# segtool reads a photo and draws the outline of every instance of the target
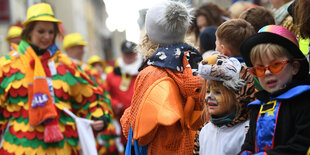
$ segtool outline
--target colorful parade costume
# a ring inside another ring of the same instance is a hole
[[[102,79],[100,74],[91,65],[87,64],[82,61],[72,58],[70,58],[77,66],[79,68],[85,72],[93,83],[96,88],[102,92],[103,92],[103,94],[100,99],[100,101],[104,103],[102,108],[106,109],[110,116],[109,120],[110,122],[105,130],[102,130],[96,133],[95,132],[97,146],[98,154],[105,155],[103,154],[108,154],[114,152],[116,152],[115,139],[117,137],[114,124],[112,123],[113,113],[111,105],[111,101],[109,93],[105,88],[104,85],[105,85],[103,80]],[[88,43],[85,41],[80,33],[72,33],[65,36],[63,42],[63,49],[66,50],[74,46],[86,46]]]
[[[270,94],[265,91],[262,91],[256,94],[258,100],[251,103],[248,107],[252,109],[250,120],[250,129],[244,144],[242,148],[243,152],[242,154],[252,154],[260,152],[260,154],[302,154],[307,151],[309,146],[304,144],[310,144],[310,125],[309,121],[310,117],[309,112],[310,105],[306,99],[310,94],[310,87],[309,82],[304,83],[295,81],[290,84],[287,88],[274,94]],[[299,133],[303,133],[303,135],[299,135]]]
[[[28,52],[33,52],[33,48],[24,40],[19,46],[20,52],[15,56],[11,56],[1,63],[1,107],[3,111],[1,120],[1,124],[8,123],[10,124],[4,135],[4,139],[1,150],[2,153],[29,154],[35,153],[40,154],[48,153],[65,154],[78,153],[78,149],[79,151],[77,132],[73,118],[65,114],[61,109],[66,108],[72,111],[79,116],[90,119],[95,117],[98,118],[104,115],[110,116],[102,107],[104,103],[98,100],[98,96],[102,94],[102,92],[90,84],[93,83],[88,79],[86,75],[74,65],[69,58],[60,52],[55,45],[50,47],[51,52],[47,52],[40,57],[45,72],[49,70],[53,85],[55,106],[57,110],[58,126],[64,138],[59,142],[51,143],[44,143],[44,125],[40,124],[35,126],[30,126],[29,117],[29,110],[31,105],[28,101],[28,88],[29,88],[26,77],[27,73],[25,69],[26,64],[34,65],[34,59],[30,57],[24,60],[22,59],[26,54]]]
[[[83,118],[103,121],[103,129],[107,126],[110,116],[108,110],[104,108],[105,103],[101,101],[102,91],[93,85],[93,83],[84,72],[65,55],[59,50],[53,40],[49,39],[52,43],[45,49],[41,49],[37,46],[32,44],[28,40],[22,40],[18,47],[18,52],[11,52],[8,56],[1,58],[0,69],[0,100],[1,114],[0,121],[3,137],[1,145],[0,154],[79,154],[80,150],[79,141],[76,124],[73,118],[65,113],[63,109],[68,109],[76,115]],[[27,12],[27,21],[23,23],[26,28],[32,27],[29,23],[36,21],[50,22],[49,25],[55,25],[54,29],[57,30],[56,24],[61,22],[55,18],[53,12],[49,4],[45,3],[39,3],[30,7]],[[55,38],[57,33],[53,32]]]

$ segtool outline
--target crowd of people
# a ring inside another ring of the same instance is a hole
[[[269,0],[273,9],[246,1],[232,1],[229,9],[212,2],[207,2],[193,9],[183,2],[167,0],[158,2],[149,8],[145,17],[145,33],[139,44],[126,40],[121,41],[121,55],[115,61],[114,65],[110,66],[100,56],[94,55],[84,62],[85,47],[88,43],[79,32],[64,34],[63,47],[59,48],[56,43],[57,36],[61,34],[58,25],[63,22],[56,18],[49,3],[38,3],[28,7],[26,20],[19,26],[11,26],[8,30],[6,40],[9,44],[8,54],[0,58],[0,154],[6,155],[55,154],[107,154],[130,155],[163,154],[246,155],[263,154],[278,155],[282,154],[301,155],[310,155],[310,105],[308,100],[310,93],[309,59],[310,15],[310,0]]]

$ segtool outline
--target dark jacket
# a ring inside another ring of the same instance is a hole
[[[309,82],[293,82],[284,89],[277,92],[273,94],[270,94],[263,90],[255,94],[258,100],[267,103],[271,98],[275,98],[286,93],[292,97],[285,99],[278,99],[281,103],[278,114],[277,119],[275,132],[274,137],[273,148],[265,152],[269,155],[289,155],[287,154],[295,155],[300,154],[305,155],[310,146],[310,87]],[[248,132],[244,143],[241,150],[241,154],[258,153],[259,152],[255,152],[255,148],[257,136],[256,135],[257,131],[256,131],[258,116],[260,109],[261,105],[248,105],[252,110],[250,118],[250,127]],[[303,90],[298,93],[300,86],[305,86]],[[244,151],[248,151],[247,153]]]

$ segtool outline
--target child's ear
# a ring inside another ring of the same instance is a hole
[[[234,56],[232,53],[232,52],[229,47],[223,44],[220,45],[222,49],[222,54],[223,54],[227,56]]]
[[[300,66],[300,65],[299,61],[293,61],[292,66],[293,64],[293,75],[295,75],[299,72]]]

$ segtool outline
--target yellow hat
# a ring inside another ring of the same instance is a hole
[[[91,56],[88,60],[88,64],[91,65],[95,63],[101,63],[104,68],[106,65],[105,61],[100,58],[99,56],[95,55]]]
[[[47,3],[37,3],[39,4],[32,5],[32,6],[28,8],[27,13],[27,20],[22,24],[25,26],[29,23],[33,21],[45,21],[52,22],[61,23],[61,21],[55,18],[51,6]]]
[[[88,44],[84,39],[83,41],[83,38],[81,34],[79,33],[72,33],[67,35],[66,35],[63,40],[63,49],[65,50],[70,47],[78,45],[82,45],[84,46]]]
[[[7,41],[9,41],[9,39],[17,37],[20,37],[22,32],[22,28],[18,26],[12,26],[9,28],[8,35],[6,38]]]

